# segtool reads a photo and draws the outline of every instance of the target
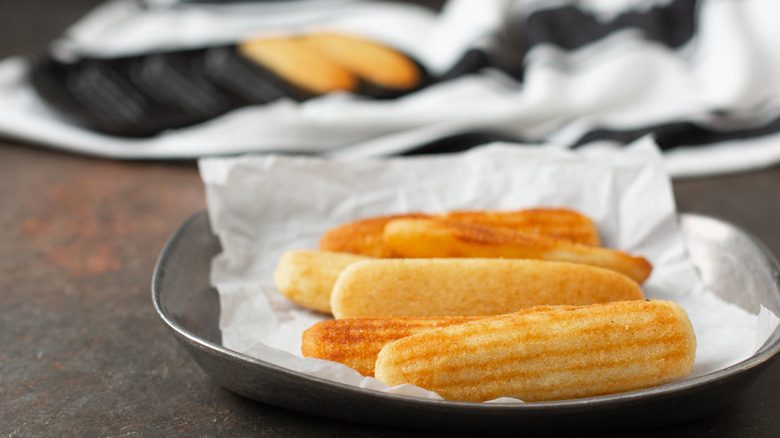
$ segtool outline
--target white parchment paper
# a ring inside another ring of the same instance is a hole
[[[439,395],[408,385],[390,388],[373,378],[365,378],[342,364],[302,357],[300,353],[301,332],[312,324],[330,316],[301,308],[285,299],[275,288],[272,275],[280,256],[289,249],[314,249],[323,231],[348,221],[376,215],[413,211],[436,212],[457,209],[516,209],[540,206],[570,207],[590,216],[597,223],[605,246],[645,256],[654,266],[653,274],[643,286],[647,298],[670,299],[683,306],[691,318],[697,338],[697,358],[690,378],[713,372],[749,358],[776,327],[779,319],[765,308],[760,317],[720,299],[703,287],[686,253],[678,230],[673,192],[658,149],[651,138],[645,138],[621,150],[574,151],[503,144],[488,145],[462,153],[447,155],[377,159],[343,159],[272,155],[203,159],[198,163],[205,186],[209,218],[213,229],[223,245],[223,252],[213,259],[211,278],[220,295],[221,312],[220,323],[224,346],[287,368],[360,387],[438,399]]]

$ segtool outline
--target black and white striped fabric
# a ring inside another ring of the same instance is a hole
[[[516,75],[524,86],[534,89],[544,88],[533,83],[558,82],[557,91],[550,91],[543,100],[547,103],[568,102],[572,117],[540,137],[571,148],[601,143],[626,144],[644,135],[653,135],[661,149],[679,158],[671,170],[675,173],[715,172],[770,164],[778,158],[775,148],[780,139],[780,79],[780,51],[774,43],[780,35],[780,27],[772,23],[780,10],[780,4],[770,1],[664,0],[626,1],[608,2],[585,1],[577,2],[539,1],[516,2],[508,27],[508,39],[524,49],[524,62]],[[564,114],[568,111],[559,107],[557,113]]]
[[[191,126],[166,130],[148,138],[126,138],[98,133],[71,124],[46,106],[29,82],[30,64],[21,57],[0,62],[0,133],[59,148],[114,158],[194,158],[210,155],[256,152],[302,152],[356,157],[451,152],[494,141],[510,141],[530,147],[579,148],[620,147],[650,134],[662,150],[673,178],[736,172],[780,163],[780,2],[769,0],[447,0],[439,11],[407,3],[337,0],[206,2],[159,1],[142,4],[128,0],[113,0],[83,19],[52,45],[53,58],[64,62],[223,46],[260,31],[306,32],[313,29],[341,30],[379,41],[414,57],[431,75],[430,85],[400,98],[378,101],[343,94],[323,96],[300,103],[282,98],[260,105],[243,106]]]

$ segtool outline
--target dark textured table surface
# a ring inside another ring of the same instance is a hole
[[[437,435],[421,431],[384,429],[309,416],[249,401],[220,387],[202,371],[168,333],[152,307],[149,287],[155,261],[167,238],[189,215],[205,206],[203,189],[194,163],[120,162],[70,155],[0,137],[0,297],[0,437],[80,436],[422,436]],[[735,175],[674,182],[679,210],[714,215],[746,228],[764,242],[774,254],[780,254],[780,205],[777,194],[780,183],[780,167]],[[780,437],[780,364],[776,359],[761,377],[727,409],[709,417],[661,430],[638,431],[618,436]],[[45,51],[47,42],[98,2],[91,0],[61,2],[38,0],[21,2],[0,2],[0,57]]]

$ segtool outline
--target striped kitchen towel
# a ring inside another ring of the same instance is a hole
[[[0,62],[0,134],[79,153],[122,159],[194,158],[211,155],[263,152],[290,152],[362,157],[457,151],[498,140],[530,147],[577,148],[621,147],[643,136],[652,136],[662,151],[672,177],[720,174],[770,166],[780,161],[780,28],[775,22],[780,13],[780,2],[772,0],[446,0],[438,9],[408,2],[325,0],[207,2],[111,0],[83,18],[53,43],[47,59],[13,58]],[[391,93],[360,76],[353,87],[311,92],[265,58],[254,57],[244,48],[253,41],[306,38],[323,34],[338,34],[371,42],[403,56],[418,70],[415,84]]]

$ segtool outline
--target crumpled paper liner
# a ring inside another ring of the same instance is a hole
[[[646,256],[655,269],[643,288],[647,297],[674,301],[686,308],[698,339],[696,363],[688,379],[719,370],[751,357],[779,323],[777,317],[765,309],[757,316],[719,298],[702,285],[685,250],[677,224],[677,215],[670,182],[663,168],[661,154],[651,138],[644,138],[621,150],[572,151],[502,144],[488,145],[460,154],[381,159],[343,159],[272,155],[203,159],[198,163],[205,186],[211,227],[222,243],[223,251],[213,259],[211,278],[220,295],[221,314],[220,321],[224,346],[285,368],[363,388],[436,399],[440,396],[409,384],[391,388],[372,378],[363,377],[344,365],[300,356],[301,332],[328,315],[304,309],[287,300],[276,290],[271,276],[282,253],[292,249],[316,248],[319,237],[329,228],[363,217],[410,211],[437,212],[458,209],[518,209],[538,206],[569,207],[590,216],[599,227],[604,246]]]

